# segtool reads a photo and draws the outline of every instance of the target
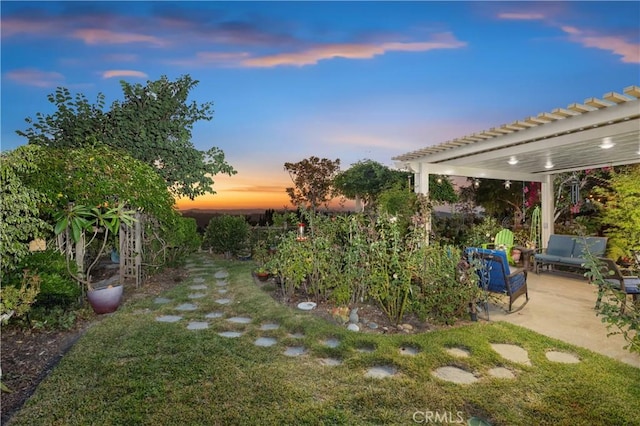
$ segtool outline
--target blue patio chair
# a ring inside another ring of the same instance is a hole
[[[509,307],[508,311],[512,313],[513,302],[524,294],[526,301],[517,310],[521,309],[529,300],[527,284],[527,270],[520,270],[510,271],[506,253],[501,250],[495,250],[480,248],[467,248],[467,256],[471,259],[476,259],[476,266],[479,261],[479,269],[477,270],[479,277],[479,283],[486,291],[509,295]]]
[[[601,262],[601,270],[603,274],[604,281],[615,289],[621,291],[624,295],[621,306],[620,312],[624,313],[626,305],[626,300],[628,295],[631,295],[634,303],[639,303],[640,291],[640,278],[637,276],[633,276],[623,275],[616,263],[612,259],[606,258],[598,258]],[[604,287],[600,286],[596,303],[596,309],[599,308],[604,291]]]

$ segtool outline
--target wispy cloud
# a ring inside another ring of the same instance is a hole
[[[417,42],[386,42],[374,44],[368,43],[335,43],[318,45],[298,52],[284,53],[251,58],[242,61],[242,66],[251,67],[301,66],[317,64],[321,60],[338,58],[355,59],[369,59],[393,51],[416,52],[427,51],[437,49],[452,49],[465,47],[468,43],[459,41],[450,33],[444,33],[436,36],[433,41]]]
[[[499,13],[498,16],[499,19],[512,20],[541,20],[545,19],[545,15],[541,13],[537,12],[505,12],[503,13]]]
[[[90,45],[105,44],[119,44],[142,43],[160,47],[168,44],[158,37],[142,34],[127,32],[120,32],[101,29],[81,29],[73,32],[73,37],[78,38]]]
[[[149,76],[145,73],[140,71],[130,70],[110,70],[102,72],[102,77],[105,79],[117,77],[131,77],[146,78]]]
[[[569,35],[569,40],[589,48],[595,48],[612,52],[612,53],[620,56],[623,63],[640,63],[640,44],[636,43],[631,43],[622,37],[613,35],[604,35],[592,33],[588,31],[584,31],[572,26],[563,26],[562,30]]]
[[[26,68],[24,69],[18,69],[5,73],[6,78],[14,82],[22,85],[46,88],[55,87],[64,82],[64,76],[57,72],[47,72],[32,68]]]

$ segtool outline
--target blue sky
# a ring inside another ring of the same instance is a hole
[[[59,85],[84,94],[93,102],[100,91],[106,95],[107,103],[121,98],[120,79],[142,84],[166,74],[171,80],[187,73],[200,82],[190,98],[200,103],[213,102],[214,119],[196,124],[192,135],[196,148],[220,147],[239,174],[215,179],[218,195],[179,205],[217,208],[282,207],[288,203],[283,188],[291,184],[282,164],[314,156],[341,160],[343,170],[358,160],[372,159],[392,167],[391,157],[561,107],[640,83],[640,2],[122,2],[1,2],[2,150],[8,150],[26,142],[14,132],[27,127],[24,118],[52,110],[46,98]]]

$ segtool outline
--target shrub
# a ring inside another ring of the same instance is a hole
[[[7,324],[11,318],[20,318],[28,313],[40,290],[40,278],[36,275],[29,272],[25,271],[23,275],[22,280],[19,286],[3,285],[0,289],[0,323]]]
[[[237,254],[241,251],[248,249],[247,244],[248,238],[250,234],[250,227],[244,216],[240,216],[222,215],[211,218],[204,235],[203,244],[205,247],[210,248],[217,253],[223,253],[228,257]]]

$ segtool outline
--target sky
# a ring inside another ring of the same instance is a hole
[[[292,208],[284,189],[292,185],[283,163],[300,161],[311,156],[341,161],[341,169],[368,158],[393,168],[392,157],[572,104],[640,83],[640,2],[382,2],[244,2],[196,2],[1,1],[1,149],[7,151],[27,142],[15,132],[29,128],[24,119],[55,111],[46,98],[60,85],[93,101],[103,92],[108,104],[123,97],[119,81],[144,84],[164,76],[174,80],[186,73],[199,82],[190,94],[190,101],[213,103],[213,120],[195,123],[191,142],[201,151],[216,146],[224,151],[227,160],[238,172],[235,176],[214,176],[216,195],[178,200],[178,208],[227,209]]]

